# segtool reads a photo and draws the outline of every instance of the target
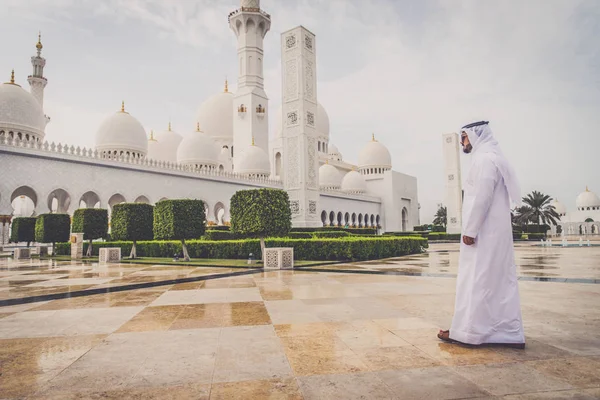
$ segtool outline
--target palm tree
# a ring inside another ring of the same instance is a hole
[[[440,206],[435,215],[433,222],[434,225],[442,225],[445,229],[447,225],[447,208],[443,206]]]
[[[556,226],[560,218],[553,205],[551,205],[552,197],[537,191],[533,191],[533,192],[522,198],[524,205],[516,209],[517,215],[516,219],[519,224],[526,225],[530,223],[545,224],[551,224]]]

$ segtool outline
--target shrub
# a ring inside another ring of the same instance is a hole
[[[220,231],[230,231],[230,227],[226,225],[215,225],[208,228],[207,229],[207,230]]]
[[[94,239],[106,238],[108,230],[108,213],[106,209],[83,208],[75,210],[72,223],[72,233],[84,233],[84,240],[89,240],[90,245]],[[88,245],[89,249],[86,254],[88,257],[91,256],[91,249]]]
[[[273,236],[278,237],[285,236],[291,230],[291,212],[289,204],[289,197],[286,191],[278,189],[256,189],[252,190],[244,190],[236,192],[232,197],[230,203],[231,227],[232,231],[237,234],[252,238],[259,238],[261,245],[261,256],[264,252],[265,244],[265,238]]]
[[[313,234],[309,232],[290,232],[285,236],[289,238],[300,239],[309,239],[313,238]]]
[[[220,240],[232,240],[236,239],[236,235],[229,231],[219,230],[207,229],[203,237],[203,240],[217,241]]]
[[[530,240],[538,240],[545,239],[546,235],[545,233],[527,233],[527,239]]]
[[[161,240],[180,240],[185,261],[190,261],[189,253],[185,241],[187,239],[195,239],[199,238],[205,233],[206,225],[206,220],[204,202],[200,200],[184,199],[178,200],[164,200],[157,203],[154,210],[154,218],[153,229],[155,238]]]
[[[444,226],[440,225],[433,225],[432,228],[432,232],[446,232],[446,228]]]
[[[53,248],[54,250],[56,242],[64,242],[69,240],[71,224],[71,220],[69,214],[43,214],[38,217],[35,226],[35,240],[39,243],[52,243]]]
[[[265,243],[271,247],[293,247],[295,260],[307,260],[324,261],[328,260],[353,261],[397,257],[421,252],[421,248],[427,248],[427,240],[420,238],[380,237],[357,237],[326,239],[267,238]],[[219,241],[191,240],[187,242],[189,253],[193,258],[234,259],[247,259],[250,253],[259,254],[261,250],[259,239],[245,239],[243,240]],[[138,246],[138,255],[145,257],[171,257],[182,250],[181,243],[176,241],[139,241]],[[123,253],[130,251],[132,246],[132,242],[93,242],[93,255],[98,255],[98,249],[102,247],[120,247]],[[68,243],[57,244],[58,254],[69,254],[69,248]]]
[[[529,233],[539,233],[546,234],[549,229],[550,231],[550,226],[545,224],[530,224],[524,226],[524,232]]]
[[[428,225],[417,225],[419,226],[414,226],[413,230],[416,231],[428,231]]]
[[[344,231],[317,231],[312,234],[313,237],[318,238],[338,238],[351,236],[352,235],[348,232]]]
[[[419,237],[428,238],[430,233],[425,231],[419,231],[413,232],[415,231],[410,231],[408,232],[387,232],[383,234],[386,236],[392,236],[413,237]]]
[[[36,217],[17,217],[12,220],[11,229],[10,242],[27,242],[27,247],[29,247],[31,242],[35,240],[35,235]]]
[[[130,258],[137,258],[136,245],[138,240],[153,240],[153,206],[149,204],[139,203],[120,203],[113,207],[111,218],[111,238],[116,241],[125,240],[131,240],[133,244],[131,249]]]

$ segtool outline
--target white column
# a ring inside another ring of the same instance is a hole
[[[318,213],[319,207],[319,194],[318,157],[316,123],[317,113],[316,44],[314,35],[303,27],[299,26],[282,34],[282,101],[283,141],[283,173],[284,187],[289,193],[292,212],[292,222],[294,227],[319,227],[321,223]]]
[[[458,134],[453,133],[443,135],[443,147],[445,190],[445,202],[444,204],[447,208],[447,233],[461,233],[462,223],[462,193],[461,172],[460,161],[459,138]]]

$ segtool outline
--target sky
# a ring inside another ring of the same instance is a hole
[[[265,89],[270,99],[271,134],[281,99],[280,33],[301,24],[316,34],[318,99],[330,115],[330,140],[349,162],[356,162],[361,148],[371,139],[371,133],[391,151],[394,170],[417,177],[422,222],[430,222],[445,193],[441,134],[458,131],[463,124],[478,120],[488,120],[505,154],[517,171],[524,194],[536,189],[562,201],[570,211],[575,209],[575,197],[587,187],[600,195],[600,170],[597,158],[600,147],[600,2],[595,0],[370,0],[261,0],[261,8],[271,15],[272,27],[265,39]],[[165,130],[170,119],[174,129],[184,135],[194,131],[196,110],[203,101],[222,90],[226,76],[235,92],[237,41],[227,22],[227,14],[240,6],[237,0],[0,0],[0,79],[14,68],[17,82],[27,88],[26,78],[31,72],[30,56],[34,55],[38,31],[42,32],[46,65],[45,111],[52,119],[46,130],[46,140],[92,147],[96,131],[104,119],[120,109],[121,100],[147,130]],[[469,157],[463,157],[465,172],[468,168]]]

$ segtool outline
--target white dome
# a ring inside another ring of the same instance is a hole
[[[36,134],[43,138],[46,124],[46,119],[42,108],[39,103],[32,95],[17,84],[9,83],[0,84],[0,126],[1,130],[11,130],[15,132],[21,131],[22,133],[29,132]]]
[[[179,145],[184,138],[176,132],[171,130],[170,123],[168,130],[154,134],[155,142],[149,141],[148,153],[147,157],[151,159],[171,162],[176,163],[177,161],[177,150]]]
[[[339,151],[337,147],[333,144],[329,144],[328,147],[328,155],[330,156],[329,158],[339,161],[341,161],[343,160],[343,156],[342,155]]]
[[[323,136],[329,137],[330,129],[330,124],[328,115],[324,107],[318,102],[317,108],[317,112],[316,129],[318,135]]]
[[[554,206],[556,213],[557,213],[562,216],[562,215],[566,215],[567,211],[565,205],[557,200],[555,200],[550,204],[553,206]]]
[[[357,172],[353,170],[347,173],[344,177],[341,184],[341,189],[346,192],[351,193],[366,193],[367,189],[366,183],[362,175]]]
[[[240,156],[240,160],[238,164],[234,166],[236,171],[242,174],[251,175],[261,175],[266,176],[270,175],[270,162],[267,153],[259,147],[253,144],[245,149]]]
[[[578,209],[588,210],[586,208],[593,208],[600,207],[600,199],[594,192],[589,191],[586,186],[586,191],[579,194],[576,200],[576,205]]]
[[[319,169],[319,183],[321,188],[332,189],[340,189],[342,180],[339,171],[333,166],[329,164],[323,164]]]
[[[392,165],[391,160],[391,156],[387,148],[373,137],[373,139],[365,145],[359,154],[358,163],[360,169],[375,167],[378,167],[387,169],[391,169]]]
[[[212,137],[216,139],[222,139],[233,140],[233,94],[226,90],[211,97],[201,104],[196,115],[196,122],[198,122],[204,131],[208,133]]]
[[[145,130],[138,120],[122,109],[122,111],[116,113],[106,119],[101,125],[96,134],[96,141],[95,148],[99,151],[137,152],[144,156],[148,153],[148,140]]]
[[[199,167],[203,166],[216,167],[219,163],[219,150],[214,140],[209,134],[197,129],[196,131],[185,136],[178,147],[177,152],[177,159],[178,163]]]

